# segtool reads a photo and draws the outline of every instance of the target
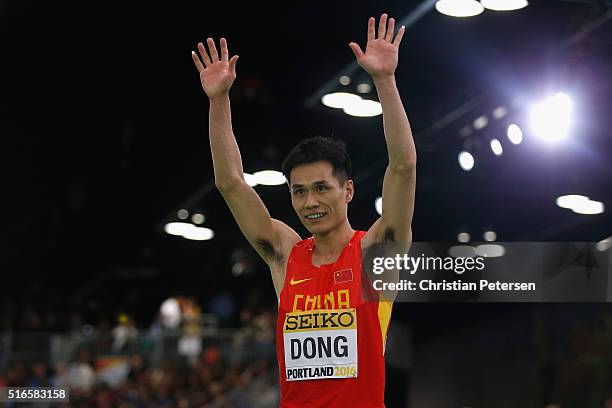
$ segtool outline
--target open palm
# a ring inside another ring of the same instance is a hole
[[[212,37],[208,38],[207,42],[210,54],[207,51],[202,43],[198,43],[199,56],[194,52],[192,52],[192,58],[198,70],[202,86],[209,98],[213,98],[228,93],[236,77],[236,61],[240,58],[236,55],[228,60],[229,54],[226,39],[222,37],[220,41],[221,49],[221,57],[220,59]]]
[[[383,14],[380,20],[378,30],[378,37],[375,36],[375,20],[372,16],[368,21],[368,34],[365,54],[357,43],[351,42],[349,45],[356,57],[359,65],[367,71],[371,76],[376,77],[389,76],[393,75],[398,63],[398,49],[405,30],[404,25],[400,28],[394,40],[395,18],[390,18],[387,27],[387,14]]]

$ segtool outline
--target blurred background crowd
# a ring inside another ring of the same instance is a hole
[[[177,297],[167,299],[163,302],[157,315],[148,327],[136,323],[128,314],[120,313],[115,321],[102,320],[93,324],[85,323],[77,311],[68,316],[69,323],[54,317],[50,311],[39,313],[29,310],[22,316],[16,331],[6,329],[0,333],[0,386],[21,387],[67,387],[70,391],[70,403],[52,406],[74,407],[273,407],[278,405],[278,372],[274,353],[275,315],[273,310],[244,308],[239,311],[239,324],[233,328],[220,328],[218,316],[203,313],[195,298]]]

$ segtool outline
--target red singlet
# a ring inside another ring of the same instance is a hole
[[[392,303],[380,301],[377,295],[362,274],[361,241],[366,232],[357,230],[336,262],[318,267],[312,265],[313,238],[303,240],[294,246],[289,257],[284,284],[280,297],[277,326],[276,346],[280,378],[280,408],[384,408],[385,369],[384,364],[384,348]]]

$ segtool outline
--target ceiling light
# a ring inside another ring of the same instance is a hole
[[[193,227],[193,225],[189,223],[181,222],[170,222],[172,223],[167,223],[164,227],[165,232],[169,234],[174,235],[181,236]]]
[[[257,183],[263,185],[280,185],[286,183],[286,179],[284,175],[280,172],[272,170],[263,170],[265,171],[260,171],[253,174]]]
[[[556,199],[556,205],[562,208],[571,209],[583,202],[589,201],[588,197],[581,195],[566,195],[560,196]]]
[[[556,95],[541,102],[533,106],[530,113],[530,120],[532,129],[535,135],[546,142],[554,143],[563,139],[567,136],[571,123],[572,100],[566,94],[558,93]]]
[[[483,239],[484,237],[485,241],[490,241],[488,242],[495,241],[497,238],[497,234],[493,231],[486,231],[483,235]]]
[[[521,143],[523,138],[523,133],[520,127],[517,125],[513,123],[508,126],[507,132],[507,136],[511,143],[517,145]]]
[[[501,155],[503,152],[503,148],[499,140],[497,139],[492,139],[490,143],[491,148],[494,154],[497,156]]]
[[[525,7],[529,4],[527,0],[481,0],[481,3],[484,8],[497,11],[508,11],[520,9]]]
[[[211,229],[203,227],[198,227],[194,226],[190,229],[183,235],[184,238],[192,240],[209,240],[214,237],[214,233]]]
[[[581,202],[574,206],[571,210],[576,213],[586,215],[592,215],[599,214],[604,212],[604,205],[602,202],[591,200]]]
[[[501,106],[500,106],[493,111],[492,114],[495,119],[500,119],[506,116],[507,114],[507,110],[505,107]]]
[[[255,176],[253,175],[248,173],[244,173],[244,178],[247,184],[252,187],[256,186],[258,184]]]
[[[349,115],[359,117],[369,117],[376,116],[382,114],[382,108],[380,103],[376,101],[368,100],[361,100],[359,101],[353,101],[343,108],[343,111]]]
[[[462,169],[466,171],[470,171],[473,168],[474,164],[474,159],[472,155],[468,152],[467,151],[463,151],[461,152],[460,152],[458,157],[459,163]]]
[[[436,10],[441,13],[447,15],[454,17],[469,17],[477,15],[483,12],[484,8],[478,1],[474,0],[438,0],[435,5]]]
[[[479,245],[475,248],[476,255],[489,258],[496,257],[502,257],[505,253],[505,249],[502,245],[496,244],[483,244]]]
[[[465,243],[470,241],[470,234],[466,232],[462,232],[457,235],[457,241],[460,242]]]
[[[335,93],[327,94],[323,96],[321,100],[324,105],[333,108],[343,108],[356,101],[360,101],[361,97],[352,93],[340,92]]]
[[[375,201],[375,206],[376,212],[380,215],[382,215],[382,197],[377,197]]]

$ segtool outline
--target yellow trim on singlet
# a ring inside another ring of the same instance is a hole
[[[384,354],[386,342],[387,332],[391,317],[392,311],[393,301],[388,301],[381,299],[378,303],[378,315],[381,332],[382,339],[383,353]]]

